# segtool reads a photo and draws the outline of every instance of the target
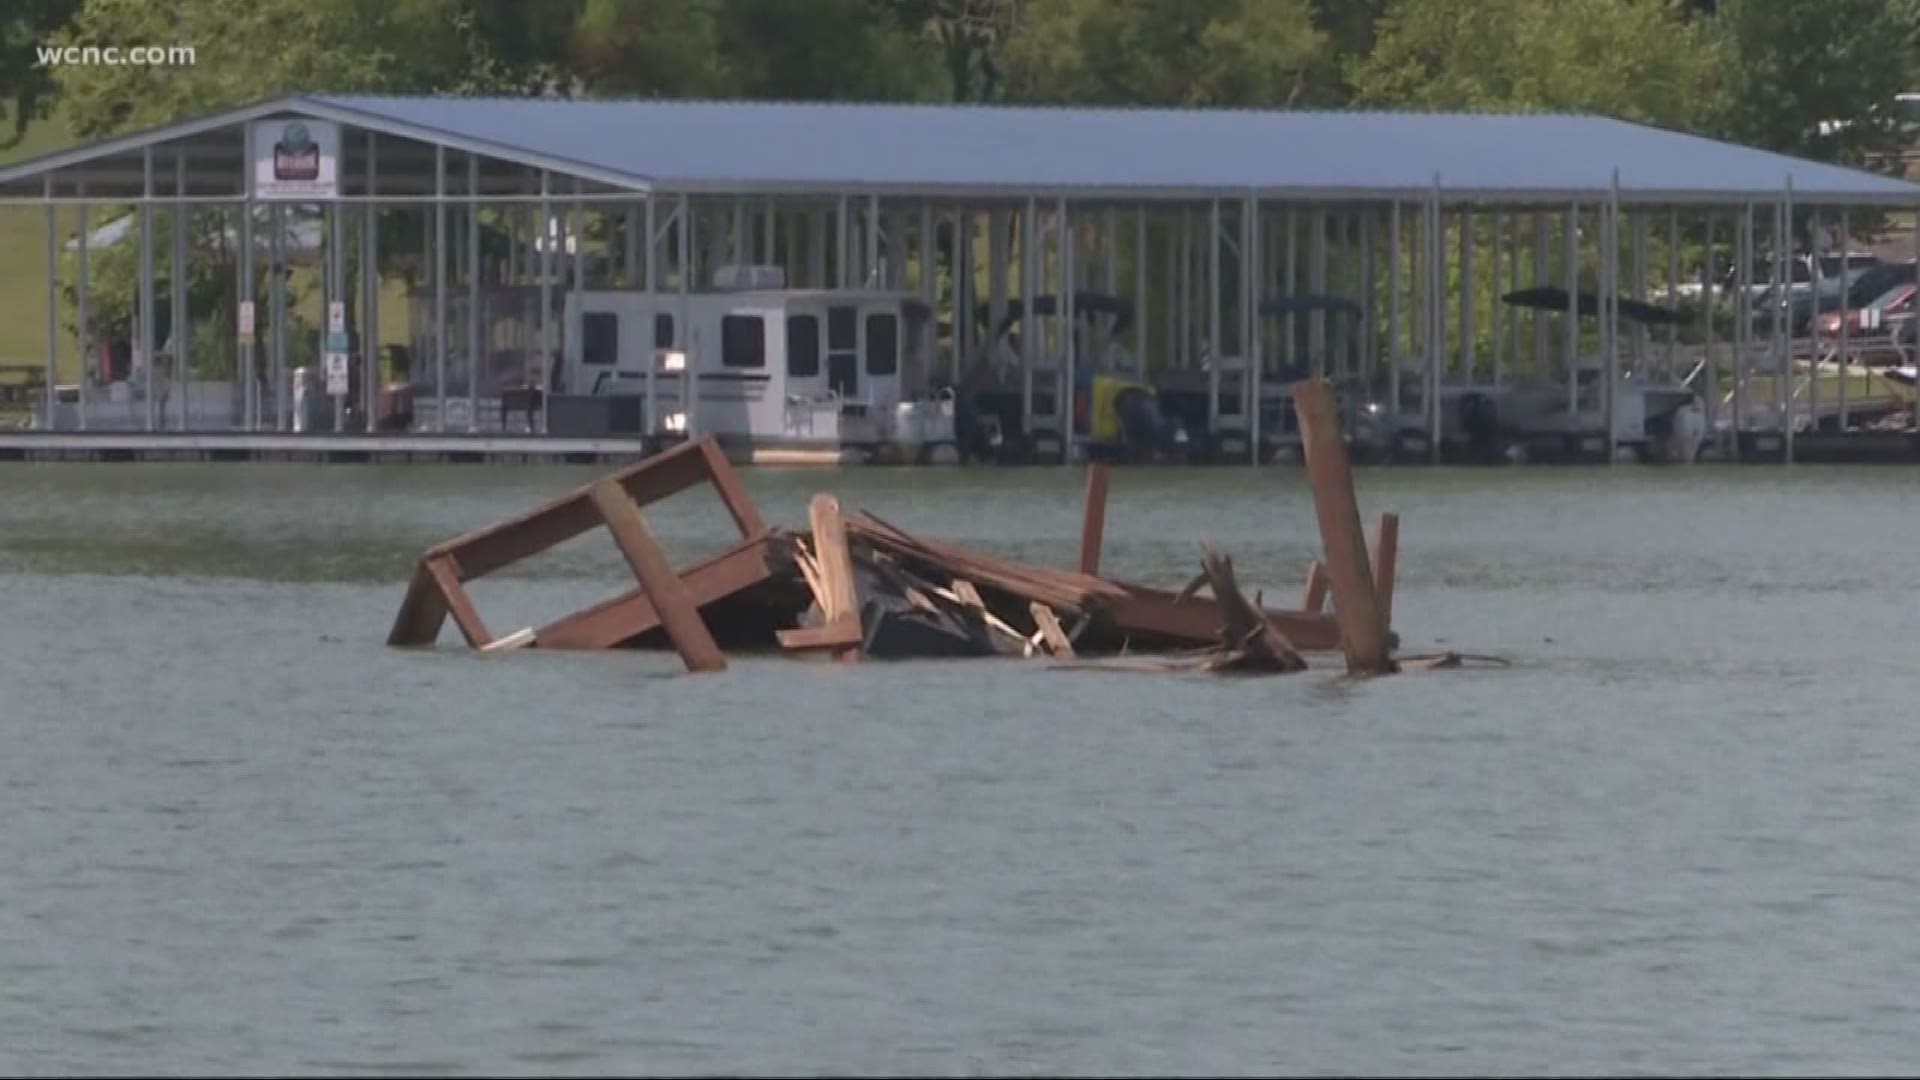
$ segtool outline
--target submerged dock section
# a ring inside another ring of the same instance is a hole
[[[744,650],[849,661],[918,658],[1011,657],[1138,670],[1281,673],[1305,669],[1310,654],[1343,654],[1349,673],[1373,676],[1399,670],[1390,620],[1399,531],[1397,516],[1381,516],[1370,553],[1363,533],[1344,446],[1322,421],[1333,391],[1317,379],[1297,385],[1327,569],[1313,563],[1302,609],[1271,609],[1244,594],[1229,557],[1204,544],[1199,574],[1183,587],[1163,588],[1098,574],[1108,480],[1104,465],[1091,465],[1077,569],[1043,567],[920,536],[864,510],[845,512],[830,493],[814,497],[804,531],[770,527],[762,520],[715,441],[706,436],[652,456],[511,519],[436,545],[422,555],[388,636],[391,646],[432,646],[449,618],[469,646],[479,650],[670,648],[695,672],[725,670],[729,652]],[[635,578],[625,592],[549,623],[498,636],[475,607],[464,585],[598,527],[608,528]],[[701,483],[712,487],[737,528],[738,538],[712,557],[673,567],[645,521],[647,506]]]

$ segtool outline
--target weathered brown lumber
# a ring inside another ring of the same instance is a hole
[[[708,672],[724,670],[728,663],[701,617],[693,597],[651,535],[636,504],[617,480],[608,479],[592,485],[588,495],[652,603],[667,633],[689,672]]]
[[[537,630],[536,641],[541,648],[588,649],[609,649],[662,626],[657,610],[643,588],[635,587],[619,595],[563,617]],[[766,557],[766,537],[754,537],[680,571],[680,577],[695,604],[701,607],[770,579],[772,573]]]
[[[1269,671],[1288,672],[1302,670],[1308,665],[1279,631],[1240,591],[1231,561],[1204,543],[1202,564],[1220,609],[1222,620],[1221,642],[1222,652],[1206,665],[1210,670]]]
[[[828,493],[814,495],[809,509],[814,551],[822,587],[824,621],[830,625],[849,620],[859,623],[859,600],[847,535],[837,499]],[[858,641],[835,652],[836,659],[858,659],[860,651]]]
[[[473,580],[596,528],[602,523],[588,495],[589,487],[580,487],[523,513],[434,546],[426,555],[458,554],[463,580]],[[743,516],[757,523],[759,517],[749,502],[737,510],[729,498],[741,498],[737,477],[721,456],[707,454],[708,437],[669,449],[616,471],[603,479],[618,483],[639,505],[654,502],[704,481],[712,481],[738,522]],[[755,528],[742,530],[745,535],[765,528],[756,524]]]
[[[446,596],[423,558],[416,566],[401,606],[390,630],[387,644],[393,646],[418,646],[435,644],[448,613]]]
[[[1030,603],[1030,612],[1046,647],[1053,656],[1063,658],[1071,658],[1075,656],[1075,651],[1070,640],[1060,625],[1054,611],[1038,601]]]
[[[1334,604],[1334,616],[1339,625],[1350,674],[1379,676],[1394,670],[1372,576],[1346,448],[1341,436],[1331,384],[1321,378],[1295,382],[1292,394],[1301,429],[1305,456]]]
[[[1027,637],[987,608],[973,584],[957,578],[950,589],[932,589],[935,595],[975,612],[988,627],[1024,644],[1028,642]]]
[[[1396,513],[1382,513],[1377,522],[1371,553],[1371,565],[1379,612],[1379,625],[1390,630],[1392,623],[1394,590],[1397,573],[1397,553],[1399,533],[1399,520]]]
[[[1038,600],[1057,610],[1085,611],[1103,599],[1116,599],[1126,594],[1119,585],[1091,575],[1027,565],[975,552],[957,545],[915,537],[863,512],[846,517],[847,532],[878,550],[889,552],[901,559],[936,568],[950,578],[961,578],[1029,601]]]
[[[1313,560],[1309,564],[1303,592],[1302,610],[1311,613],[1324,612],[1329,584],[1324,565],[1318,560]]]
[[[1079,552],[1078,569],[1081,574],[1098,575],[1103,538],[1108,484],[1107,470],[1105,464],[1095,463],[1088,468]]]
[[[492,638],[462,585],[458,562],[450,554],[438,554],[425,559],[426,570],[434,579],[445,602],[450,615],[470,647],[479,648],[491,642]]]

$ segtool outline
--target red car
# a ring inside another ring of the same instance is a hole
[[[1908,283],[1893,288],[1863,307],[1845,313],[1848,334],[1872,333],[1885,329],[1887,321],[1910,316],[1914,309],[1916,284]],[[1837,337],[1841,330],[1841,312],[1831,311],[1819,316],[1816,326],[1817,335],[1825,337]]]

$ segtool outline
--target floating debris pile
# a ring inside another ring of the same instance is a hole
[[[690,671],[722,671],[729,652],[766,650],[856,659],[1015,657],[1094,663],[1124,656],[1123,668],[1231,673],[1281,673],[1304,670],[1307,653],[1341,651],[1353,674],[1383,674],[1396,669],[1390,620],[1398,540],[1398,518],[1383,514],[1368,552],[1326,383],[1311,380],[1295,387],[1326,560],[1309,568],[1301,609],[1271,609],[1243,594],[1229,557],[1203,544],[1200,573],[1179,592],[1113,579],[1098,574],[1107,485],[1104,466],[1090,467],[1078,569],[1066,570],[1021,563],[909,532],[864,511],[844,515],[832,494],[814,496],[805,532],[767,527],[713,439],[684,442],[511,519],[437,545],[421,557],[389,635],[391,646],[432,645],[449,618],[472,648],[495,652],[524,647],[575,649],[673,648]],[[464,585],[598,527],[607,528],[633,573],[633,588],[543,626],[495,636],[482,620]],[[675,569],[647,527],[643,507],[702,483],[712,486],[737,527],[738,538],[714,556]],[[1458,664],[1458,655],[1422,659],[1423,666]]]

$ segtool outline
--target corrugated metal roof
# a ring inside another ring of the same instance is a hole
[[[1602,117],[1580,115],[1202,110],[403,97],[314,95],[311,100],[400,124],[588,165],[669,189],[963,190],[968,192],[1247,191],[1334,195],[1425,191],[1436,182],[1446,191],[1524,196],[1605,191],[1617,169],[1623,196],[1774,197],[1791,181],[1800,199],[1912,201],[1920,197],[1920,186],[1882,176]]]

